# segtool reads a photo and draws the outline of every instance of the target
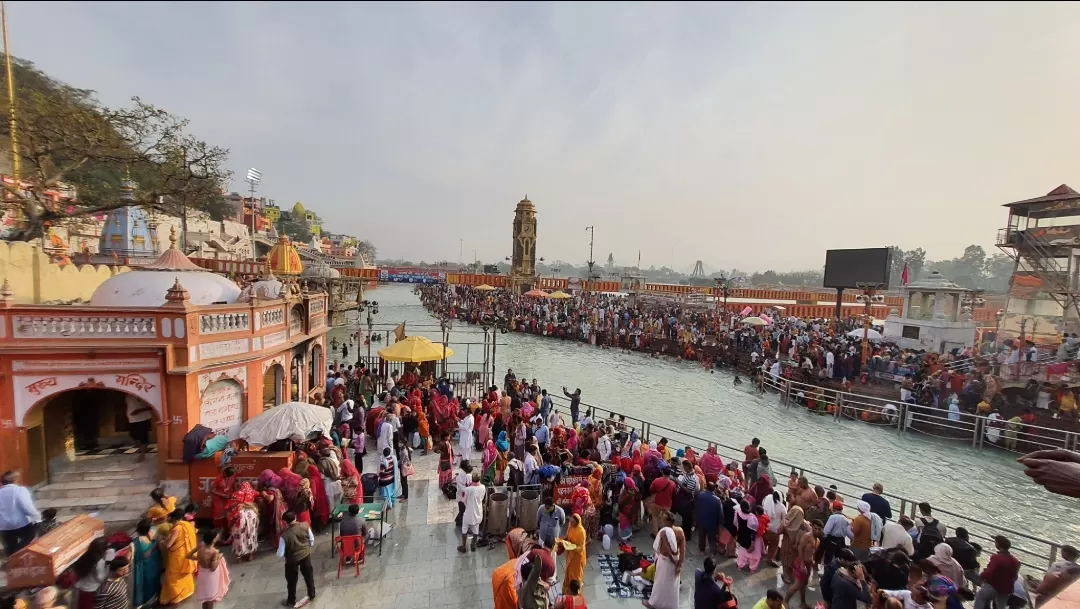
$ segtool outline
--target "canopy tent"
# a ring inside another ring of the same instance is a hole
[[[548,298],[553,299],[569,299],[573,297],[560,290],[558,290],[548,295]]]
[[[453,350],[440,344],[436,344],[426,337],[420,336],[410,336],[378,351],[378,356],[387,361],[417,363],[432,361],[440,361],[453,355]]]
[[[866,331],[866,337],[870,340],[875,341],[882,340],[882,335],[878,332],[872,329]],[[856,329],[847,333],[847,336],[859,339],[864,338],[864,329]]]
[[[534,288],[523,295],[529,297],[542,298],[546,298],[550,295],[548,293],[538,288]]]
[[[760,317],[753,316],[742,319],[740,323],[747,325],[763,326],[768,325],[768,322]]]
[[[497,289],[487,284],[482,284],[478,286],[475,286],[473,289],[477,291],[492,291]]]
[[[332,429],[334,415],[332,409],[301,402],[288,402],[272,408],[245,422],[240,429],[239,437],[254,446],[265,447],[277,441],[297,436],[305,439],[312,431],[319,431],[328,435]]]

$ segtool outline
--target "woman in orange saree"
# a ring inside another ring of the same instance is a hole
[[[164,556],[165,567],[159,599],[159,605],[172,605],[180,603],[193,595],[195,586],[194,575],[196,568],[196,561],[190,558],[197,545],[197,536],[193,523],[184,519],[183,511],[175,510],[168,519],[172,527],[168,536],[161,541],[161,546]]]

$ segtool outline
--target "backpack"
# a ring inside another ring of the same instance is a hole
[[[938,527],[939,521],[935,518],[928,521],[923,517],[919,517],[923,525],[918,541],[919,554],[924,557],[932,556],[936,545],[945,542]]]

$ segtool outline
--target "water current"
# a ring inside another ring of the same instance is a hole
[[[537,378],[541,385],[558,394],[562,385],[581,388],[584,402],[735,447],[746,445],[752,437],[758,437],[774,459],[862,484],[866,489],[875,482],[883,483],[887,493],[926,501],[945,509],[1061,543],[1080,543],[1080,524],[1075,521],[1077,501],[1050,493],[1029,480],[1011,454],[990,450],[975,450],[969,446],[915,434],[898,435],[895,429],[876,428],[856,421],[840,421],[784,406],[775,395],[758,396],[747,383],[735,388],[730,373],[709,373],[693,363],[600,349],[580,343],[508,332],[499,336],[496,367],[499,377],[512,367],[519,378]],[[408,333],[442,341],[436,320],[425,310],[409,285],[383,285],[366,296],[379,302],[376,331],[406,321]],[[451,332],[450,343],[483,342],[483,335],[479,328],[459,323]],[[482,346],[460,347],[450,361],[482,361]],[[358,327],[332,329],[330,336],[343,340]],[[1021,542],[1023,546],[1045,553],[1045,547]],[[778,479],[787,477],[784,468],[774,467]],[[947,516],[941,515],[942,522],[954,527]]]

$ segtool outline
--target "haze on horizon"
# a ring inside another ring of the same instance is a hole
[[[47,3],[16,0],[8,3],[11,51],[63,82],[96,90],[103,103],[122,106],[134,94],[190,120],[197,136],[231,149],[232,190],[244,190],[243,173],[252,165],[264,173],[259,193],[286,208],[299,200],[322,215],[325,229],[373,240],[382,257],[457,261],[462,238],[465,260],[497,261],[509,254],[514,204],[527,193],[538,209],[538,256],[580,263],[588,257],[588,224],[596,227],[596,259],[632,265],[641,251],[642,265],[688,267],[699,258],[712,268],[777,271],[821,267],[828,247],[923,246],[931,259],[956,258],[972,242],[990,248],[1007,215],[1000,204],[1044,194],[1064,182],[1080,188],[1075,143],[1080,132],[1080,5],[1073,3],[860,4],[856,3],[586,3],[367,4],[339,3]]]

